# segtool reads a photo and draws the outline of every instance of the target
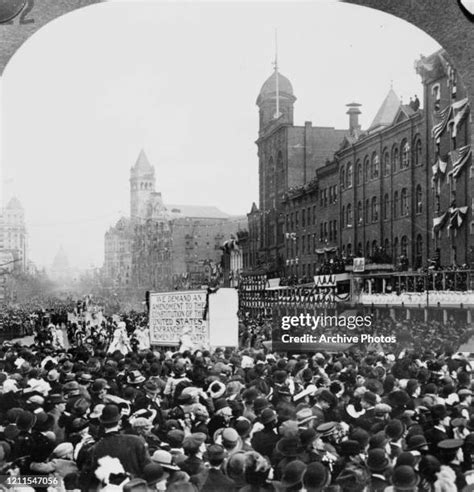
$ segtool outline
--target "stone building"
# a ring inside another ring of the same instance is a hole
[[[9,200],[7,204],[0,213],[0,252],[12,256],[15,270],[26,271],[28,265],[27,250],[27,233],[25,223],[25,216],[23,207],[17,198],[15,196]]]
[[[163,291],[172,289],[197,287],[219,277],[222,252],[221,247],[226,239],[240,230],[247,230],[247,217],[231,216],[212,206],[172,205],[164,205],[161,193],[156,192],[155,170],[142,150],[130,173],[130,217],[122,217],[115,226],[110,228],[105,235],[104,276],[118,288],[140,291]]]

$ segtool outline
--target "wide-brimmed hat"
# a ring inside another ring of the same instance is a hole
[[[164,469],[173,470],[178,470],[180,469],[174,462],[172,454],[165,450],[156,450],[151,457],[152,461],[161,465]]]
[[[222,429],[221,436],[222,440],[222,444],[225,449],[229,451],[236,452],[242,449],[243,444],[242,440],[237,431],[233,428],[228,428]]]
[[[295,457],[299,455],[303,450],[301,443],[298,437],[294,436],[290,436],[288,437],[284,437],[279,440],[276,445],[276,451],[286,457]]]
[[[144,385],[143,387],[145,391],[153,394],[157,394],[160,390],[159,386],[158,385],[155,381],[151,380],[148,380]]]
[[[418,475],[412,467],[407,465],[402,465],[394,468],[392,475],[392,482],[394,486],[398,490],[410,490],[417,486],[420,479]]]
[[[294,460],[289,463],[284,467],[282,475],[281,484],[284,487],[291,487],[303,481],[303,477],[305,473],[306,469],[306,464],[299,460]]]
[[[218,399],[220,398],[225,394],[226,390],[226,385],[219,381],[215,381],[210,384],[210,385],[208,389],[208,393],[210,397],[214,399]]]
[[[118,423],[121,419],[121,414],[120,410],[118,406],[114,404],[105,405],[99,418],[100,422],[104,424],[111,424]]]
[[[127,383],[130,384],[135,385],[143,383],[146,379],[140,371],[136,370],[134,370],[129,373],[127,377]]]
[[[406,440],[407,449],[408,451],[419,450],[425,447],[428,448],[428,444],[426,439],[424,435],[422,434],[415,434],[407,437]]]
[[[303,408],[297,412],[296,415],[298,421],[298,425],[303,425],[307,423],[316,419],[317,417],[315,416],[310,408]]]

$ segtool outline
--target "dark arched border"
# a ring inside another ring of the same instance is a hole
[[[424,31],[438,42],[449,54],[462,78],[468,92],[470,101],[474,101],[474,23],[470,21],[461,8],[456,0],[342,0],[347,3],[374,8],[396,16],[411,23]]]

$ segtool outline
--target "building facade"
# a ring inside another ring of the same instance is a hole
[[[17,198],[14,197],[9,200],[7,204],[3,209],[0,215],[0,252],[5,253],[12,256],[14,264],[14,269],[24,272],[27,270],[28,263],[27,250],[27,233],[25,223],[25,216],[23,207]]]
[[[427,58],[422,57],[415,65],[423,84],[423,109],[417,97],[406,106],[391,87],[368,130],[362,131],[359,123],[360,105],[355,103],[348,104],[349,121],[347,130],[293,126],[293,104],[295,100],[289,81],[280,75],[280,98],[281,116],[272,118],[276,111],[276,89],[272,90],[275,74],[263,86],[257,102],[260,109],[260,130],[257,142],[259,159],[259,208],[254,203],[249,216],[249,235],[244,244],[244,267],[248,272],[308,280],[329,263],[334,267],[338,261],[362,256],[369,262],[390,264],[399,269],[419,269],[435,263],[439,266],[474,265],[474,223],[472,212],[474,202],[470,115],[465,90],[445,52],[441,50]]]
[[[262,86],[256,103],[259,108],[259,132],[257,141],[259,165],[259,206],[253,205],[248,215],[252,252],[248,255],[249,261],[248,268],[271,272],[278,272],[285,268],[285,221],[283,200],[285,193],[289,189],[306,185],[314,178],[315,172],[326,164],[334,155],[347,131],[328,127],[313,127],[312,122],[305,122],[304,126],[295,126],[293,117],[295,98],[290,81],[276,70]],[[255,234],[258,239],[254,242]]]
[[[130,217],[122,217],[115,226],[110,228],[105,235],[104,275],[116,288],[143,291],[162,291],[197,287],[219,277],[221,273],[222,246],[224,241],[241,230],[247,230],[247,217],[231,216],[212,206],[172,205],[164,205],[161,193],[155,191],[156,184],[154,167],[149,163],[146,153],[142,151],[130,172]]]

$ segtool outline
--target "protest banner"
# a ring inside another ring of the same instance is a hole
[[[149,318],[150,340],[152,345],[178,346],[184,332],[188,329],[191,340],[196,346],[207,347],[209,344],[209,333],[207,321],[203,319],[206,305],[206,299],[207,293],[202,289],[197,291],[179,291],[163,293],[150,293],[150,314]]]

